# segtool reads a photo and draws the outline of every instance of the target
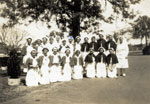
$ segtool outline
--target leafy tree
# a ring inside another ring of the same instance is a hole
[[[148,44],[148,39],[150,36],[150,17],[146,16],[140,16],[137,20],[136,19],[134,24],[132,24],[133,30],[133,38],[141,38],[141,41],[144,37],[146,42],[146,47]]]
[[[26,31],[22,31],[17,29],[13,27],[14,28],[7,27],[6,25],[2,25],[4,26],[0,27],[0,42],[1,42],[7,45],[10,49],[15,48],[20,48],[22,44],[21,43],[25,36],[29,35],[28,34]]]
[[[30,18],[28,22],[38,21],[42,21],[47,23],[48,27],[51,27],[50,22],[53,16],[55,16],[55,20],[59,28],[63,31],[67,31],[66,28],[69,28],[70,32],[70,34],[74,36],[75,37],[79,34],[81,30],[87,30],[90,26],[95,26],[99,23],[95,20],[103,21],[109,23],[113,23],[114,19],[116,18],[114,14],[120,15],[124,18],[132,18],[135,16],[133,11],[130,9],[130,5],[138,3],[142,0],[0,0],[1,3],[6,5],[6,6],[1,14],[1,16],[9,18],[9,25],[12,26],[16,24],[16,23],[20,23],[25,19]],[[103,12],[106,11],[102,7],[103,4],[106,8],[109,2],[112,6],[113,12],[109,18],[104,17]],[[84,25],[80,26],[82,21]],[[102,1],[106,2],[104,4],[100,1]],[[88,23],[92,21],[92,24]]]

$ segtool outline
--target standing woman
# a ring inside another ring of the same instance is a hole
[[[55,46],[54,41],[55,40],[51,37],[50,36],[48,45],[49,53],[50,54],[54,53],[52,52],[54,51],[52,51]]]
[[[37,51],[36,50],[32,50],[31,53],[31,57],[27,59],[26,64],[26,68],[28,68],[28,72],[27,73],[25,81],[26,79],[26,85],[29,86],[38,86],[39,80],[39,74],[38,73],[39,71],[37,59]]]
[[[121,37],[119,37],[117,44],[116,54],[118,58],[119,63],[118,63],[117,67],[119,71],[120,69],[120,76],[126,76],[125,70],[129,67],[128,64],[128,59],[127,59],[129,51],[128,45],[125,38]]]
[[[104,55],[104,50],[106,50],[102,47],[99,48],[99,53],[96,57],[96,77],[99,78],[106,78],[107,75],[106,70],[106,61],[107,61],[105,53]]]
[[[92,48],[94,51],[94,55],[97,55],[98,53],[98,46],[96,41],[96,37],[94,35],[91,39],[90,48]]]
[[[22,53],[23,59],[23,65],[25,65],[27,60],[27,59],[31,57],[31,51],[33,50],[32,43],[32,38],[31,37],[27,37],[26,41],[27,41],[26,45],[24,46],[21,53]],[[27,73],[28,69],[24,67],[23,72]]]
[[[53,52],[51,56],[50,54],[50,78],[49,76],[50,80],[49,78],[50,82],[56,82],[61,80],[61,66],[60,68],[61,58],[59,54],[58,55],[58,50],[55,46],[52,50]]]
[[[108,38],[108,40],[106,44],[106,53],[105,51],[106,57],[109,53],[109,49],[112,48],[113,48],[114,52],[116,52],[116,49],[117,45],[115,41],[114,40],[112,35],[109,35]]]
[[[93,52],[93,48],[90,48],[90,52],[85,58],[85,64],[86,76],[89,78],[95,78],[95,56]]]
[[[60,46],[60,50],[59,48],[60,52],[60,55],[63,56],[65,55],[65,52],[68,46],[67,47],[67,43],[65,39],[64,40],[63,38],[62,43]]]
[[[43,37],[42,40],[42,48],[48,48],[48,41],[47,37]]]
[[[74,40],[72,36],[70,38],[69,36],[68,42],[69,43],[67,43],[70,50],[71,57],[73,55],[74,51]]]
[[[106,40],[105,40],[103,35],[101,34],[99,34],[99,40],[98,38],[97,43],[98,47],[104,47],[105,51],[106,49],[106,45],[107,47],[106,42]]]
[[[37,39],[36,41],[37,43],[37,48],[38,56],[41,56],[42,55],[42,51],[43,47],[42,46],[42,40],[41,39]]]
[[[40,70],[40,84],[49,84],[49,75],[50,67],[49,66],[50,62],[49,55],[47,54],[49,50],[47,48],[43,48],[42,52],[43,54],[41,57],[40,55],[38,59],[38,63]]]
[[[107,56],[107,69],[108,77],[111,78],[117,78],[117,69],[118,59],[116,55],[115,56],[115,52],[113,48],[110,48],[109,51],[110,54]]]
[[[81,55],[79,50],[78,49],[75,53],[74,57],[72,59],[74,68],[73,69],[73,76],[72,74],[73,79],[83,79],[83,64],[84,64],[82,55]]]
[[[81,44],[81,50],[83,58],[84,60],[85,58],[86,57],[88,53],[90,48],[90,44],[88,42],[89,38],[88,40],[88,37],[85,37],[84,39],[84,43]]]
[[[78,50],[81,51],[81,41],[80,43],[81,40],[79,36],[77,36],[75,40],[74,49],[74,51]]]
[[[66,49],[65,53],[66,55],[62,57],[62,74],[63,72],[62,79],[64,81],[70,81],[71,80],[72,68],[73,63],[72,62],[72,56],[70,54],[70,50],[68,49]]]

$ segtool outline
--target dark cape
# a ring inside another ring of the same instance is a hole
[[[102,56],[103,58],[103,63],[106,63],[107,61],[106,55],[103,53],[99,53],[96,57],[95,61],[97,62],[95,63],[100,63],[102,61],[101,58]]]
[[[86,56],[84,61],[88,63],[90,63],[94,62],[93,58],[93,56],[95,60],[95,55],[90,53]]]
[[[107,57],[107,63],[109,66],[110,62],[111,57],[112,59],[112,64],[117,64],[118,63],[118,59],[116,55],[114,54],[109,54]]]
[[[90,48],[90,44],[86,42],[86,43],[81,44],[81,50],[83,53],[86,47],[86,52],[88,52]]]
[[[98,49],[99,47],[103,47],[105,50],[107,48],[107,44],[106,40],[102,39],[98,39],[97,42]]]
[[[112,40],[111,40],[107,42],[106,50],[109,50],[109,45],[110,43],[110,48],[113,48],[116,52],[117,44]]]
[[[91,42],[90,44],[90,48],[93,48],[96,53],[98,50],[98,46],[96,42]]]

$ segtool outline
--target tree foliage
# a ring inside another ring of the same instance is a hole
[[[5,43],[10,49],[13,48],[20,48],[22,44],[21,43],[25,36],[29,35],[28,34],[26,31],[22,31],[17,29],[3,26],[4,27],[0,27],[0,42]]]
[[[136,19],[134,24],[132,24],[133,30],[133,38],[141,38],[141,39],[145,38],[146,44],[147,47],[148,43],[148,39],[150,36],[150,17],[146,16],[140,16],[137,20]]]
[[[16,23],[20,23],[25,19],[30,18],[29,21],[29,22],[38,21],[40,21],[39,20],[47,23],[48,27],[51,27],[49,23],[50,23],[52,16],[55,16],[55,19],[58,26],[61,30],[66,31],[66,28],[68,28],[72,31],[80,31],[80,29],[85,30],[89,27],[90,27],[88,23],[89,21],[94,20],[98,20],[103,21],[109,23],[113,23],[113,22],[115,18],[114,12],[118,15],[122,15],[123,18],[133,18],[135,15],[133,11],[131,10],[130,9],[130,5],[135,4],[140,2],[142,0],[1,0],[1,3],[6,4],[6,6],[1,14],[1,16],[9,18],[9,25],[12,26],[16,24]],[[104,9],[102,8],[102,4],[103,5],[107,6],[107,3],[110,3],[112,6],[113,11],[114,11],[110,17],[106,18],[103,15]],[[92,26],[98,23],[96,21],[92,21],[94,22],[90,25]],[[81,22],[85,22],[83,26],[80,26]],[[105,1],[105,4],[103,4],[99,1]],[[85,19],[88,18],[87,20]]]

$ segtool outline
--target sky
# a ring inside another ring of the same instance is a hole
[[[38,37],[44,37],[42,36],[47,35],[51,32],[50,31],[54,30],[58,30],[56,25],[54,21],[53,24],[53,25],[51,29],[52,30],[47,29],[47,25],[43,23],[39,22],[35,23],[31,23],[30,25],[26,26],[23,25],[21,26],[16,27],[22,30],[26,30],[34,39],[36,39],[38,34]],[[118,20],[116,24],[104,24],[99,28],[102,28],[104,31],[103,35],[104,34],[111,34],[113,30],[114,31],[122,28],[126,28],[127,26],[127,24],[125,23],[123,23]],[[135,5],[132,7],[136,10],[139,10],[141,16],[142,15],[146,15],[150,16],[150,0],[144,0],[139,4]],[[107,10],[105,14],[103,15],[108,16],[109,16],[109,15],[112,10],[108,8],[110,8],[110,5],[108,4]],[[0,18],[0,24],[1,24],[7,20],[3,18]],[[134,40],[134,43],[138,43],[141,41],[139,40]],[[133,39],[131,42],[133,43]]]

